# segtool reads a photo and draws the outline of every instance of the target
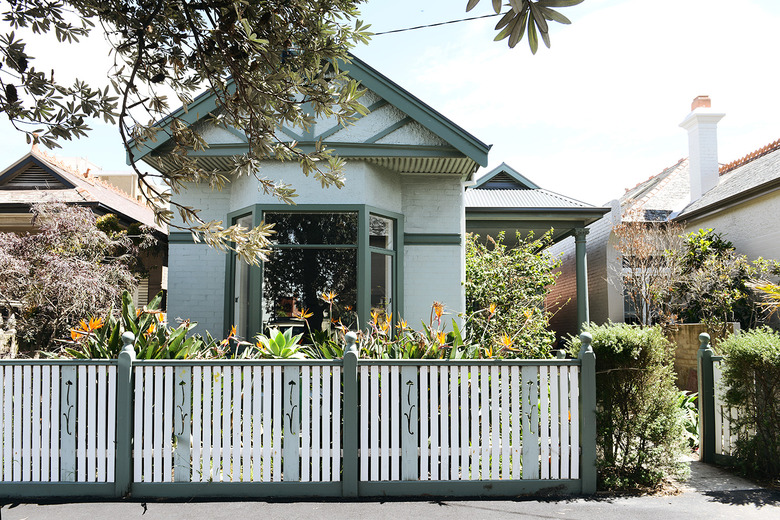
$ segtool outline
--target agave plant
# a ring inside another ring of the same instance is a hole
[[[305,355],[301,350],[302,346],[299,342],[303,334],[292,335],[292,328],[288,328],[285,332],[271,328],[268,336],[260,334],[254,338],[257,340],[256,345],[262,357],[276,359],[304,359]]]

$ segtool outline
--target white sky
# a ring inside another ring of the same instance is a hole
[[[375,37],[369,46],[355,49],[355,54],[487,144],[493,144],[488,169],[505,162],[543,187],[594,204],[603,204],[687,155],[687,135],[679,126],[696,95],[710,94],[714,109],[727,113],[719,125],[719,161],[732,161],[780,137],[780,75],[776,59],[780,48],[780,3],[776,0],[674,0],[587,0],[581,5],[560,10],[574,22],[572,26],[552,25],[552,49],[541,48],[533,57],[525,40],[510,51],[505,42],[493,42],[495,18]],[[484,0],[472,13],[465,13],[466,0],[371,0],[362,8],[363,18],[377,32],[491,13],[490,0]],[[105,169],[125,169],[123,152],[116,129],[98,123],[90,139],[65,145],[61,155],[85,156]],[[102,50],[91,44],[59,51],[54,45],[41,52],[58,65],[68,63],[69,72],[88,79],[100,78],[109,65]],[[12,134],[9,123],[0,123],[0,149],[9,164],[29,150],[23,137]],[[40,70],[48,70],[52,64],[35,64]]]

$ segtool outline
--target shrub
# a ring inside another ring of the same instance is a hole
[[[126,235],[109,236],[97,228],[95,218],[91,210],[57,203],[39,203],[32,207],[34,221],[39,228],[36,234],[18,235],[0,232],[0,304],[6,305],[17,301],[22,311],[16,315],[18,339],[21,351],[50,350],[52,338],[65,336],[85,316],[99,314],[111,306],[118,306],[122,290],[132,288],[136,283],[132,271],[134,246]]]
[[[660,327],[643,327],[610,323],[602,326],[590,325],[585,329],[593,335],[592,345],[596,356],[597,421],[597,446],[600,487],[607,489],[627,489],[641,487],[655,487],[666,477],[685,477],[686,465],[679,460],[686,451],[682,409],[679,404],[679,393],[674,385],[673,358],[672,346],[664,336]],[[578,353],[580,346],[579,338],[571,338],[572,353]]]
[[[480,241],[478,235],[468,235],[466,246],[466,313],[472,338],[492,351],[506,350],[506,357],[548,358],[556,336],[549,328],[550,313],[545,309],[545,300],[549,287],[554,284],[558,274],[556,270],[561,261],[553,259],[544,249],[551,244],[551,234],[547,233],[539,239],[524,239],[518,234],[516,247],[510,248],[504,243],[503,231],[496,239],[488,237],[491,247]]]
[[[740,411],[733,420],[732,428],[739,432],[736,445],[736,454],[739,464],[748,472],[772,478],[780,477],[780,401],[780,334],[767,328],[761,328],[730,336],[720,344],[726,356],[723,380],[726,390],[726,402]]]

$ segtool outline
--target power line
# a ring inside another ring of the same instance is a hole
[[[408,28],[373,33],[374,36],[396,33],[439,26],[456,23],[494,17],[501,16],[506,13],[497,13],[493,14],[479,16],[461,19],[442,22],[426,25],[419,26]]]

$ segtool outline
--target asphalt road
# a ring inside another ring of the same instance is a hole
[[[295,520],[326,518],[343,519],[378,519],[397,520],[411,518],[457,520],[520,518],[541,519],[565,518],[602,520],[669,519],[703,520],[747,518],[779,520],[780,516],[780,492],[759,488],[753,483],[733,476],[719,469],[696,462],[691,462],[692,476],[676,495],[632,497],[561,497],[542,499],[530,497],[520,497],[510,500],[462,500],[421,498],[417,500],[373,500],[339,501],[306,500],[216,501],[143,502],[129,500],[113,502],[21,503],[4,504],[0,510],[0,520],[84,520],[136,518],[140,520],[173,519],[243,520],[253,518]]]

